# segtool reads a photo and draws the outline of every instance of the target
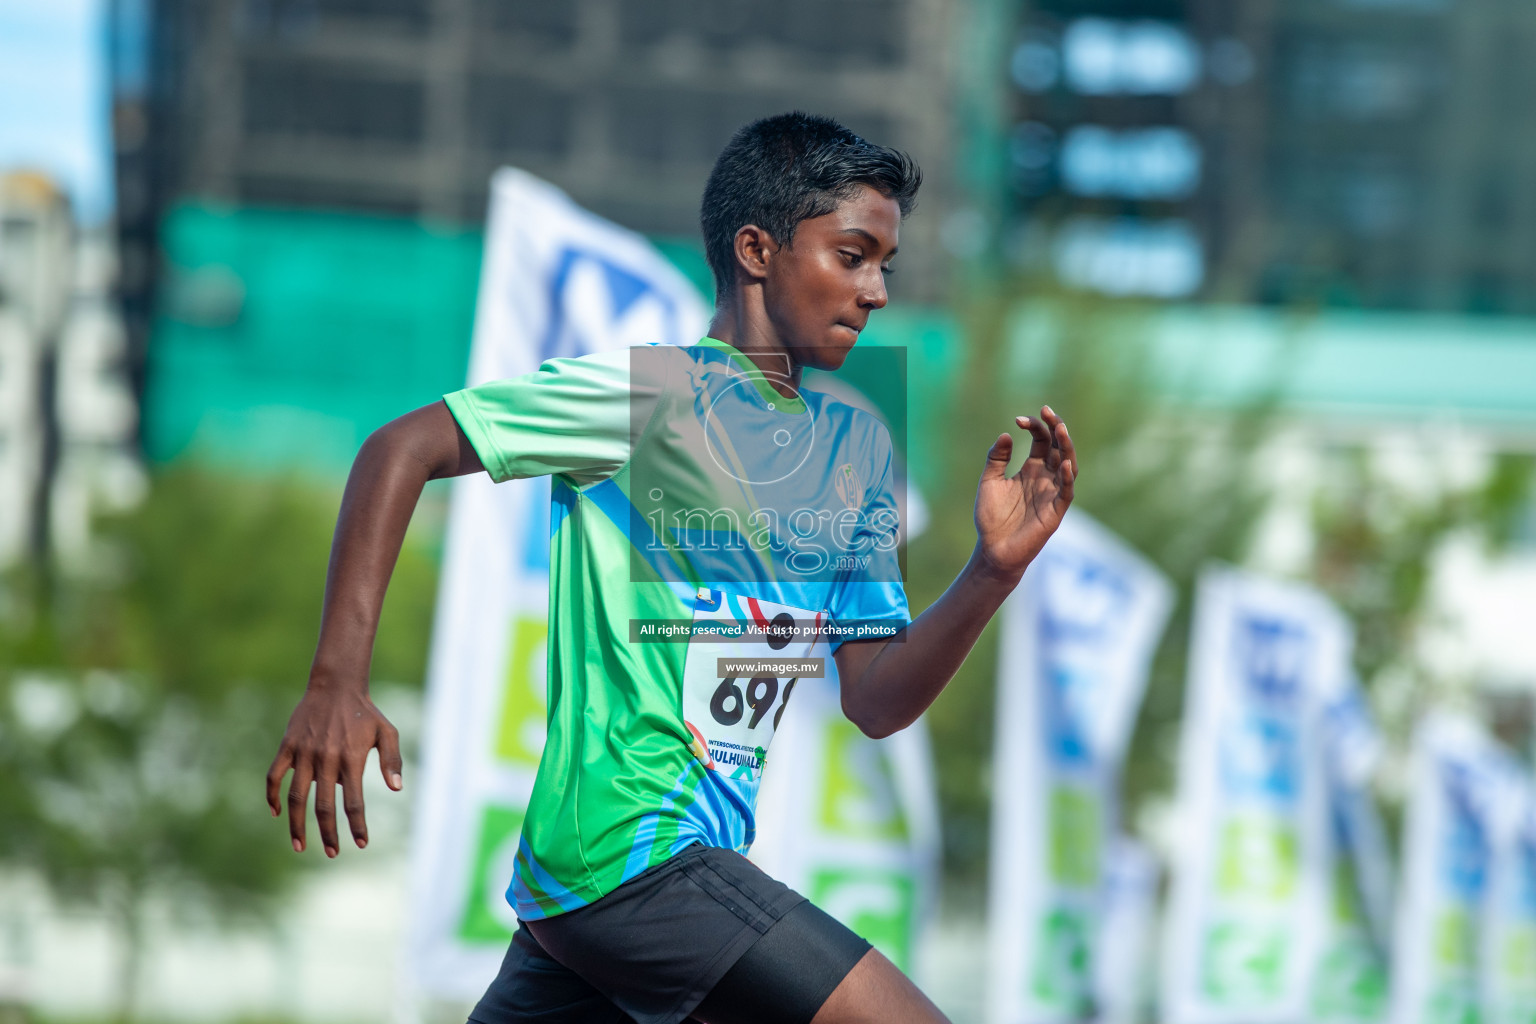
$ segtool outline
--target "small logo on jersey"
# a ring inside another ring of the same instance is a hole
[[[834,487],[839,498],[848,509],[857,509],[862,505],[864,496],[864,488],[857,475],[851,463],[845,463],[834,472]]]
[[[695,596],[696,602],[696,611],[719,611],[722,605],[723,597],[722,591],[701,587],[697,591]]]
[[[689,730],[692,737],[689,747],[691,754],[707,769],[712,771],[715,767],[714,760],[710,754],[707,742],[699,729],[690,722],[685,720],[685,724]]]

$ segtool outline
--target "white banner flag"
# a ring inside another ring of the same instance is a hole
[[[1388,963],[1393,873],[1383,825],[1370,792],[1370,780],[1383,746],[1359,687],[1352,681],[1324,711],[1324,740],[1328,781],[1329,827],[1327,834],[1326,876],[1329,887],[1321,940],[1313,970],[1310,1020],[1315,1024],[1369,1024],[1386,1019],[1388,1007]]]
[[[827,679],[801,678],[777,731],[757,804],[757,837],[749,855],[766,873],[790,886],[872,943],[904,971],[912,972],[918,941],[936,903],[940,828],[927,732],[923,721],[880,741],[867,738],[842,712],[835,667],[829,658]]]
[[[481,474],[454,480],[428,677],[423,759],[413,837],[412,901],[406,958],[420,992],[447,998],[476,999],[495,975],[517,921],[504,896],[544,740],[550,486],[546,478],[495,485]],[[707,331],[708,307],[692,285],[644,239],[580,208],[556,187],[518,170],[502,169],[493,179],[468,381],[471,386],[535,371],[543,360],[654,343],[693,344]]]
[[[1415,735],[1404,837],[1403,883],[1397,911],[1393,963],[1391,1018],[1394,1024],[1465,1024],[1489,1019],[1482,1014],[1479,969],[1483,943],[1480,937],[1488,910],[1494,834],[1507,770],[1505,756],[1476,723],[1452,713],[1434,712],[1421,721]]]
[[[1350,629],[1334,607],[1314,590],[1229,569],[1206,570],[1198,584],[1179,768],[1179,829],[1183,845],[1174,864],[1163,975],[1163,1015],[1170,1024],[1275,1024],[1307,1020],[1311,982],[1328,904],[1329,808],[1321,710],[1337,700],[1349,681]]]
[[[1092,958],[1095,992],[1095,1024],[1132,1024],[1149,1019],[1155,985],[1155,929],[1161,868],[1152,851],[1140,842],[1121,836],[1114,844],[1106,873],[1098,941]]]
[[[1498,804],[1492,846],[1487,911],[1484,917],[1481,990],[1486,1024],[1536,1024],[1536,787],[1528,773],[1511,767]]]
[[[1148,667],[1171,606],[1172,587],[1153,566],[1081,511],[1072,510],[1005,605],[999,658],[989,899],[989,1018],[994,1024],[1080,1020],[1093,1009],[1093,960],[1109,858],[1118,829],[1118,775],[1145,686]]]

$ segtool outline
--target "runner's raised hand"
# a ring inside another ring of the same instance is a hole
[[[982,564],[1000,577],[1017,579],[1055,531],[1072,500],[1079,466],[1065,422],[1046,405],[1039,417],[1017,416],[1016,424],[1031,433],[1032,441],[1028,457],[1012,477],[1005,474],[1013,451],[1012,435],[1002,433],[990,448],[978,486],[974,517],[978,536],[977,554]]]

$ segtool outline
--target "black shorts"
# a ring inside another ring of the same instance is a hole
[[[806,1024],[871,945],[735,852],[696,844],[641,874],[589,906],[519,927],[497,976],[468,1019],[476,1024],[581,1022],[595,1024],[677,1024],[696,1010],[714,1024]]]

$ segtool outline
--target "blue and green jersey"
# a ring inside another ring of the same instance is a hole
[[[782,395],[758,368],[728,344],[709,338],[692,347],[654,346],[546,362],[534,373],[449,394],[446,403],[495,481],[552,475],[547,734],[508,895],[521,919],[535,919],[582,907],[694,841],[744,851],[753,840],[755,799],[772,734],[799,677],[833,670],[829,654],[844,640],[888,636],[907,624],[908,609],[899,566],[899,526],[890,435],[873,415],[814,391]]]

